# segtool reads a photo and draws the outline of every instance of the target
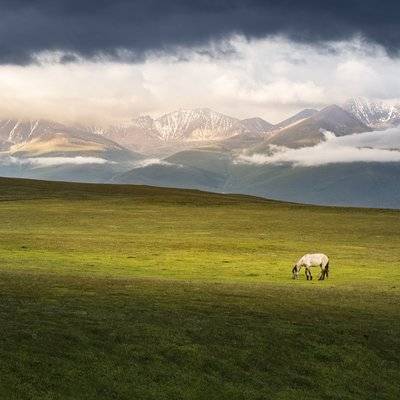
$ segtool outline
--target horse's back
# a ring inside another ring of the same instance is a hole
[[[299,261],[300,265],[314,266],[318,266],[320,265],[324,267],[329,263],[329,259],[328,256],[322,253],[311,253],[303,256]]]

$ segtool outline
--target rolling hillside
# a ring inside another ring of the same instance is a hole
[[[102,399],[118,398],[249,399],[272,398],[392,399],[399,398],[400,327],[399,243],[400,213],[393,211],[312,207],[271,201],[252,197],[214,194],[194,191],[136,186],[74,184],[8,179],[0,179],[0,235],[1,239],[0,312],[0,385],[3,398],[20,400],[57,399]],[[331,257],[331,277],[323,282],[291,279],[291,266],[298,257],[308,251],[324,251]]]

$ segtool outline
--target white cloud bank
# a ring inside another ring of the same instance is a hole
[[[214,52],[212,43],[208,48],[194,49],[182,49],[176,54],[152,54],[143,62],[134,64],[113,62],[106,60],[91,62],[81,60],[70,64],[59,64],[57,53],[38,55],[38,64],[27,66],[0,65],[0,117],[16,117],[46,118],[69,122],[106,123],[138,116],[146,113],[157,115],[181,108],[209,107],[233,116],[244,117],[260,116],[274,123],[305,107],[321,107],[330,103],[341,103],[349,97],[358,96],[394,101],[400,98],[400,59],[388,56],[382,48],[359,39],[338,43],[330,43],[328,50],[300,44],[279,37],[249,41],[238,35],[217,46],[235,51],[222,54]]]
[[[26,158],[10,156],[5,154],[0,156],[0,166],[18,166],[31,168],[52,167],[64,165],[90,165],[117,164],[113,161],[112,161],[97,157],[84,156],[66,157],[59,156],[55,157],[28,157]],[[182,165],[168,162],[164,160],[156,158],[146,158],[136,162],[131,165],[132,169],[144,168],[148,166],[155,165],[169,166],[182,167]]]
[[[263,154],[243,155],[238,158],[236,162],[243,163],[268,164],[291,164],[295,166],[316,166],[337,163],[364,162],[400,162],[400,128],[395,128],[384,131],[377,131],[338,137],[331,133],[325,133],[326,140],[314,146],[295,149],[291,149],[284,147],[272,146],[272,155],[267,155]]]
[[[9,156],[4,156],[0,158],[0,165],[7,166],[18,165],[22,166],[37,167],[46,167],[64,165],[78,165],[95,164],[99,164],[114,163],[104,159],[96,157],[85,157],[81,156],[71,157],[48,157],[26,158],[21,158]]]
[[[133,164],[132,169],[137,169],[144,168],[148,166],[158,165],[165,166],[172,166],[180,168],[184,167],[180,164],[171,163],[167,161],[161,159],[155,158],[146,158],[138,161]]]

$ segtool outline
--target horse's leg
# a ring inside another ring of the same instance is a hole
[[[307,268],[305,268],[305,271],[306,279],[309,280],[309,272]]]
[[[324,280],[325,276],[325,272],[321,264],[321,270],[319,278],[319,280]]]

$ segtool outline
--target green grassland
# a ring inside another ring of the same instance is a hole
[[[0,179],[0,399],[322,399],[399,399],[400,393],[400,213],[396,211],[306,206],[271,201],[250,197],[135,186],[95,185]],[[291,279],[291,266],[304,252],[324,252],[331,257],[331,276],[324,282]]]

